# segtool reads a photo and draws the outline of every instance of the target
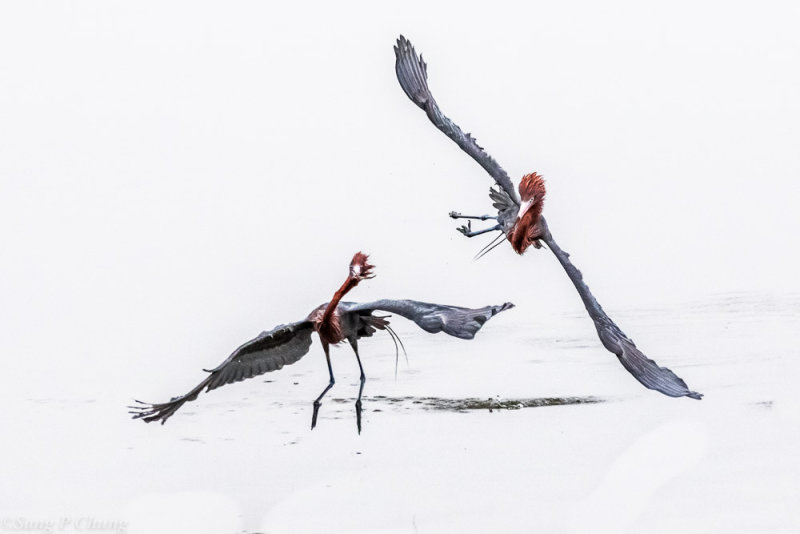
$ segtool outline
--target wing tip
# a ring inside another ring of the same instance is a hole
[[[625,338],[619,341],[621,350],[617,355],[618,359],[629,373],[638,381],[647,388],[673,398],[688,397],[697,400],[702,400],[703,394],[690,390],[686,382],[669,368],[660,366],[653,360],[649,358],[640,351],[631,340]]]
[[[402,34],[400,34],[396,41],[395,51],[396,50],[404,51],[410,49],[413,53],[414,48],[410,41]]]
[[[396,58],[395,69],[399,83],[410,100],[423,110],[432,98],[427,85],[427,67],[421,55],[417,55],[414,47],[409,40],[401,34],[398,39],[394,48]]]
[[[495,315],[501,312],[514,308],[515,306],[516,305],[511,302],[506,302],[501,305],[493,307],[493,315]]]

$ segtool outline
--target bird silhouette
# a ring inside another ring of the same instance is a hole
[[[520,182],[518,195],[506,171],[479,145],[471,134],[463,132],[460,127],[443,114],[430,91],[427,82],[427,65],[408,40],[401,35],[394,48],[396,58],[395,69],[398,80],[407,97],[424,111],[432,123],[482,166],[494,179],[498,188],[490,187],[490,197],[498,215],[467,216],[451,211],[450,216],[455,219],[468,219],[468,224],[457,229],[466,236],[471,237],[494,231],[500,232],[496,239],[478,253],[478,258],[506,240],[518,254],[523,254],[530,246],[541,248],[543,242],[553,252],[577,290],[605,348],[616,355],[624,367],[644,386],[672,397],[685,396],[701,400],[702,394],[690,390],[684,381],[667,368],[658,366],[653,360],[648,359],[608,316],[592,294],[581,273],[570,260],[569,255],[557,245],[542,214],[546,190],[542,177],[536,173],[525,175]],[[471,220],[491,220],[498,221],[493,227],[472,231]]]
[[[335,383],[331,362],[329,348],[346,340],[354,351],[360,370],[360,388],[355,406],[358,432],[361,433],[362,394],[366,378],[358,350],[358,339],[371,336],[378,330],[386,331],[396,344],[400,340],[389,324],[389,315],[375,315],[374,311],[396,314],[411,320],[426,332],[433,333],[442,332],[461,339],[472,339],[484,324],[495,315],[515,306],[511,303],[474,309],[408,300],[393,300],[385,299],[365,303],[341,302],[342,298],[363,280],[373,278],[374,266],[368,263],[368,256],[358,251],[353,257],[346,280],[336,292],[330,302],[322,304],[313,310],[305,319],[276,327],[243,344],[218,366],[208,371],[209,375],[186,394],[162,403],[147,403],[136,401],[136,405],[130,407],[134,419],[141,419],[147,422],[159,421],[163,424],[187,402],[195,400],[203,390],[207,392],[225,385],[277,370],[300,360],[309,350],[314,332],[319,336],[326,359],[329,375],[329,383],[314,402],[311,428],[315,428],[322,399]]]

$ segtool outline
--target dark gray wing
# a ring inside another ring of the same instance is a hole
[[[646,387],[660,392],[668,396],[675,397],[687,396],[698,400],[702,399],[703,394],[689,390],[686,382],[666,367],[661,367],[655,362],[647,357],[637,348],[633,342],[622,334],[617,326],[616,330],[623,336],[618,342],[615,352],[623,366],[641,383]]]
[[[309,351],[313,329],[313,324],[309,321],[301,321],[285,325],[281,325],[268,332],[263,332],[258,336],[237,348],[227,359],[214,369],[205,371],[210,373],[208,377],[186,394],[164,403],[150,404],[137,401],[138,405],[131,407],[134,420],[140,418],[147,422],[160,420],[162,424],[187,402],[195,400],[203,388],[207,392],[227,384],[240,381],[269,372],[281,369],[283,366],[295,363]]]
[[[508,234],[516,223],[516,219],[519,211],[519,205],[514,202],[502,188],[498,189],[491,187],[489,196],[493,203],[493,207],[498,211],[498,222],[502,227],[504,233]]]
[[[465,134],[458,126],[442,113],[428,88],[426,64],[421,57],[417,55],[411,43],[401,34],[394,49],[396,57],[396,74],[399,82],[406,95],[419,107],[425,111],[431,122],[481,165],[516,204],[520,203],[511,179],[498,163],[479,146],[476,141],[469,133]]]
[[[475,309],[446,305],[434,304],[410,300],[397,300],[383,299],[378,301],[356,304],[344,303],[339,307],[346,306],[344,311],[351,312],[371,312],[377,310],[399,315],[411,320],[428,333],[444,332],[449,335],[463,339],[472,339],[481,327],[491,318],[501,312],[514,307],[513,303],[507,303],[497,306],[491,306]]]
[[[594,323],[600,339],[605,348],[616,355],[624,367],[629,372],[642,384],[646,387],[672,397],[686,396],[699,400],[703,395],[689,389],[686,382],[666,367],[661,367],[654,361],[646,357],[608,316],[594,297],[583,279],[582,273],[570,261],[569,254],[562,250],[553,239],[544,217],[538,221],[543,233],[543,240],[561,263],[579,293],[590,316]]]

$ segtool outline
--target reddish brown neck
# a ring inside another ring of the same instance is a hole
[[[339,303],[346,293],[358,284],[358,280],[349,275],[347,279],[344,283],[336,292],[322,314],[316,326],[317,331],[322,341],[331,344],[337,344],[345,338],[338,317],[335,313]]]
[[[518,220],[510,233],[509,240],[513,249],[519,254],[525,253],[523,252],[540,237],[540,232],[537,224],[542,211],[542,204],[539,202],[535,204]]]
[[[343,284],[335,293],[324,312],[320,321],[321,325],[329,322],[335,311],[339,303],[346,293],[347,293],[358,284],[358,280],[354,279],[351,275],[346,280]]]

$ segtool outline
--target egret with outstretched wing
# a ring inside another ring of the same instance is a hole
[[[355,406],[358,431],[361,432],[362,393],[366,379],[358,351],[358,339],[369,337],[377,330],[385,330],[397,344],[399,338],[389,325],[388,316],[374,315],[374,312],[394,313],[411,320],[426,332],[433,333],[442,332],[461,339],[471,340],[484,324],[496,314],[513,307],[511,303],[474,309],[408,300],[382,300],[366,303],[341,302],[342,298],[361,281],[373,277],[367,255],[358,252],[352,259],[348,276],[331,301],[316,307],[305,320],[279,326],[268,332],[264,332],[241,346],[216,368],[206,371],[210,374],[189,392],[164,403],[145,403],[138,401],[131,411],[134,418],[140,418],[146,422],[161,421],[162,424],[187,402],[195,400],[203,390],[207,392],[222,386],[281,369],[298,361],[308,352],[312,341],[312,333],[317,332],[326,357],[330,382],[314,402],[311,429],[315,427],[322,398],[335,383],[330,358],[329,347],[347,340],[354,351],[360,368],[360,388]]]
[[[476,141],[470,134],[464,134],[460,127],[443,114],[429,89],[427,79],[427,65],[404,36],[400,36],[395,47],[396,62],[395,67],[397,78],[406,95],[419,107],[424,110],[431,122],[481,165],[495,180],[499,189],[490,188],[490,196],[498,215],[465,216],[455,212],[450,213],[450,217],[468,219],[468,224],[457,229],[466,236],[471,237],[493,231],[501,232],[497,239],[483,250],[490,249],[507,239],[518,254],[523,254],[531,245],[539,249],[543,242],[553,252],[575,286],[595,326],[603,346],[616,355],[624,367],[644,386],[672,397],[687,396],[696,399],[702,398],[701,394],[689,389],[686,383],[668,368],[658,366],[654,361],[647,358],[608,316],[591,293],[580,272],[571,262],[568,254],[561,249],[554,240],[542,212],[545,195],[545,186],[542,177],[536,173],[525,175],[520,181],[518,198],[507,173],[500,166]],[[470,220],[485,220],[496,219],[497,225],[473,232]]]

